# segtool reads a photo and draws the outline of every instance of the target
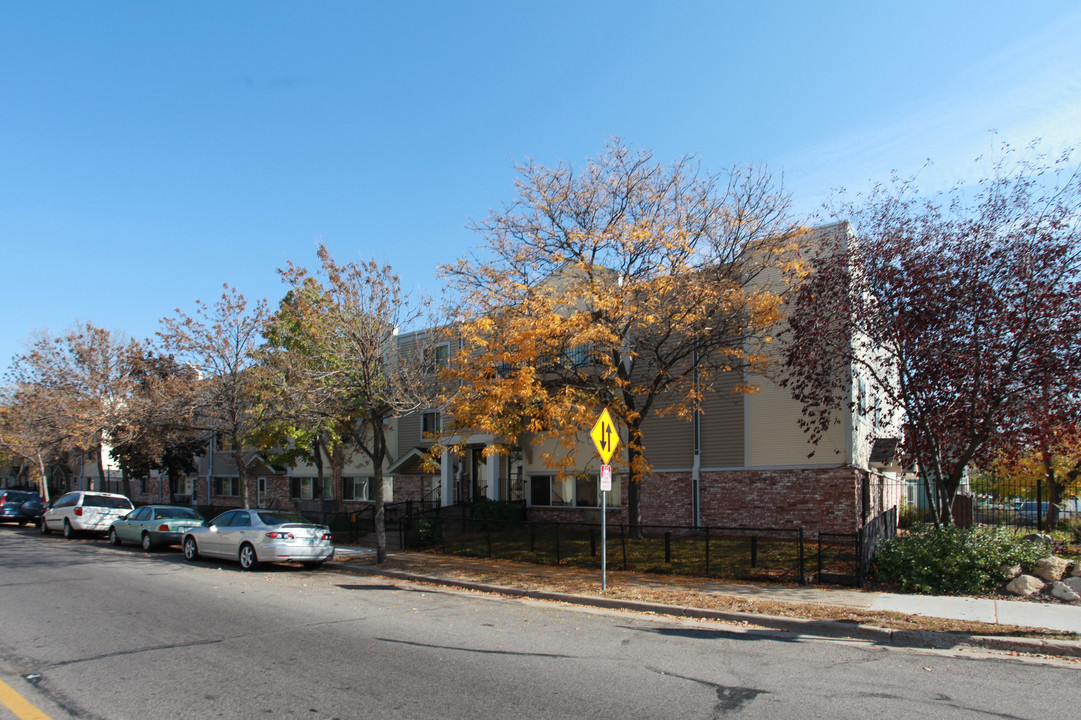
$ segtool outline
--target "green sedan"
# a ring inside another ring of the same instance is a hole
[[[186,530],[203,525],[203,516],[188,507],[161,505],[148,505],[136,509],[114,522],[109,528],[108,537],[111,544],[118,546],[125,542],[140,543],[144,551],[149,552],[160,546],[179,545]]]

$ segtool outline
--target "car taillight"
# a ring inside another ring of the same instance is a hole
[[[290,540],[295,539],[295,536],[290,532],[272,531],[267,533],[266,532],[267,537],[278,539],[285,539]]]
[[[77,516],[82,516],[83,514],[83,508],[81,507],[76,507],[74,510],[74,514]]]
[[[328,541],[332,539],[331,534],[332,533],[327,532],[323,534],[321,538],[323,540],[328,540]]]
[[[165,532],[169,531],[169,527],[168,525],[163,523],[157,528],[159,532],[160,531]]]

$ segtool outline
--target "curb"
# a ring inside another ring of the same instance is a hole
[[[1007,652],[1081,658],[1081,641],[1072,641],[1017,637],[985,636],[927,631],[898,630],[834,621],[811,620],[742,612],[706,609],[647,602],[494,585],[369,566],[358,566],[332,561],[327,567],[349,574],[362,574],[390,577],[402,580],[515,597],[550,601],[595,608],[665,615],[738,624],[752,624],[775,631],[826,638],[858,640],[899,647],[945,649],[966,647]]]

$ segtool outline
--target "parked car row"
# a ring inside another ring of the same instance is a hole
[[[68,492],[44,509],[37,494],[32,492],[4,490],[0,492],[0,519],[24,524],[37,522],[43,536],[57,530],[67,539],[83,533],[106,535],[111,544],[118,546],[126,542],[140,545],[147,552],[163,546],[180,545],[186,560],[195,561],[202,556],[236,560],[244,570],[251,570],[261,562],[300,562],[307,568],[317,568],[335,555],[329,526],[312,522],[295,512],[264,509],[241,509],[229,510],[208,521],[191,508],[167,505],[148,505],[137,508],[124,495],[87,491]]]

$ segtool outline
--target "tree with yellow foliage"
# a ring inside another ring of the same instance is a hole
[[[690,156],[666,166],[655,161],[650,151],[634,150],[614,138],[603,153],[579,170],[565,163],[548,168],[531,161],[518,166],[517,198],[474,227],[484,239],[482,248],[444,269],[457,294],[455,308],[463,350],[449,366],[448,434],[491,433],[497,440],[488,452],[502,452],[534,435],[558,439],[560,450],[543,458],[563,476],[576,473],[573,454],[604,406],[625,431],[629,522],[636,533],[641,525],[640,486],[650,471],[644,423],[651,416],[689,417],[699,409],[702,396],[723,374],[738,373],[740,391],[753,390],[746,376],[767,370],[766,344],[780,313],[783,290],[781,266],[799,229],[788,220],[789,200],[764,170],[740,167],[723,174],[709,174]]]

